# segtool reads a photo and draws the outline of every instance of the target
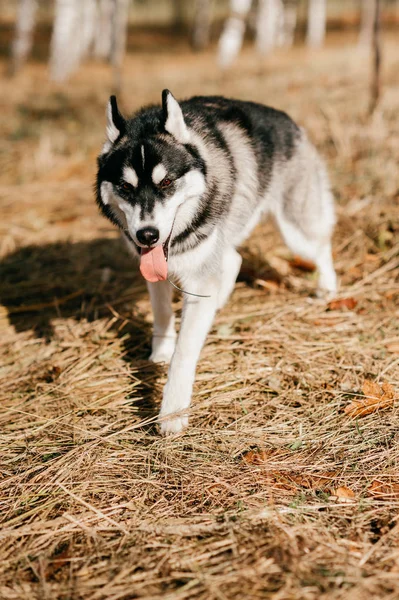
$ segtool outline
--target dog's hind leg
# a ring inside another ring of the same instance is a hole
[[[160,426],[162,434],[170,434],[179,432],[188,424],[188,417],[186,412],[190,404],[197,362],[208,332],[211,326],[217,309],[218,293],[220,282],[214,277],[185,280],[184,284],[191,292],[201,294],[209,294],[210,298],[197,298],[189,296],[184,299],[181,326],[175,349],[169,369],[167,382],[164,391],[160,414]]]
[[[290,222],[282,215],[276,215],[276,221],[283,238],[287,245],[293,253],[298,255],[303,258],[311,261],[315,263],[319,273],[318,286],[318,295],[323,296],[331,296],[336,292],[337,286],[337,281],[332,258],[331,245],[329,237],[320,237],[309,232],[307,235],[300,229]]]
[[[235,249],[231,247],[224,252],[222,264],[222,275],[221,284],[218,295],[218,310],[224,306],[233,290],[242,262],[242,258],[240,255]]]
[[[309,155],[309,161],[304,161],[297,166],[296,175],[289,188],[282,193],[281,202],[277,203],[273,212],[278,226],[285,242],[290,249],[296,254],[315,263],[319,272],[318,291],[320,295],[331,295],[335,293],[337,285],[336,275],[334,269],[331,250],[331,237],[335,223],[334,202],[329,186],[328,177],[324,167],[314,148],[308,144],[305,149]]]
[[[155,283],[147,282],[149,292],[154,316],[154,322],[152,342],[152,352],[150,356],[151,361],[157,363],[163,362],[169,363],[172,357],[175,347],[176,340],[175,319],[171,304],[172,298],[172,288],[168,281],[163,281]]]

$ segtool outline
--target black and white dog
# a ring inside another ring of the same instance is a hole
[[[319,271],[319,288],[321,292],[333,293],[337,287],[331,252],[331,236],[335,221],[333,200],[325,167],[316,150],[303,131],[284,113],[259,104],[216,97],[195,97],[179,103],[167,89],[162,93],[162,105],[143,109],[130,119],[125,119],[118,110],[115,97],[111,97],[107,110],[107,140],[98,159],[97,200],[104,215],[120,228],[131,250],[140,263],[140,271],[147,281],[154,315],[154,327],[151,360],[155,362],[171,362],[160,411],[160,427],[164,434],[179,432],[188,422],[187,410],[190,404],[197,361],[217,310],[224,305],[233,289],[242,260],[236,249],[248,236],[263,214],[272,214],[286,243],[295,253],[315,262]],[[192,295],[185,296],[180,332],[177,340],[171,301],[172,289],[168,277],[180,282],[181,287]]]

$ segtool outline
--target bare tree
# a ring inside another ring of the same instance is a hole
[[[281,39],[280,35],[283,29],[284,15],[284,10],[282,0],[259,0],[259,5],[257,18],[256,41],[257,50],[262,54],[267,54],[277,45],[281,44]]]
[[[53,80],[58,81],[63,81],[71,74],[78,64],[80,56],[80,45],[79,0],[55,0],[55,8],[53,30],[51,42],[50,63],[50,75]]]
[[[323,46],[326,32],[326,0],[309,0],[308,9],[307,43],[310,46],[315,48]]]
[[[242,46],[246,24],[246,20],[252,4],[252,0],[230,0],[230,16],[226,22],[221,36],[219,41],[218,54],[218,63],[223,68],[229,67],[233,62],[239,53]]]
[[[197,50],[201,50],[207,47],[209,43],[211,23],[211,11],[212,7],[211,0],[196,0],[195,5],[194,23],[193,26],[192,41],[193,47]]]
[[[380,30],[381,12],[380,7],[381,5],[380,0],[375,0],[373,27],[373,69],[371,87],[370,115],[374,112],[378,104],[381,92],[381,49]]]
[[[53,80],[58,81],[65,81],[79,65],[83,58],[87,56],[92,46],[94,40],[97,6],[95,0],[56,0],[55,3],[55,9],[53,31],[51,43],[50,64],[50,75]]]
[[[181,33],[184,28],[184,12],[183,7],[185,3],[185,0],[173,0],[173,27],[176,33]]]
[[[359,46],[370,46],[372,42],[376,0],[361,0],[361,17],[359,39]]]
[[[94,45],[94,56],[98,58],[110,60],[112,43],[112,17],[114,5],[113,0],[98,0],[97,7],[96,27]]]
[[[27,59],[31,50],[33,41],[33,36],[35,24],[35,20],[37,11],[37,0],[19,0],[18,11],[16,22],[15,35],[12,45],[11,54],[10,73],[15,74],[23,66]]]
[[[291,47],[293,45],[295,32],[297,22],[298,0],[285,0],[284,4],[283,23],[283,27],[281,45],[287,46]]]
[[[114,5],[112,23],[112,36],[111,57],[111,61],[113,68],[114,92],[116,93],[120,92],[122,85],[122,63],[126,48],[127,35],[128,17],[129,0],[114,0]]]

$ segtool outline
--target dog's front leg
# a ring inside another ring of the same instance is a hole
[[[214,318],[217,307],[219,285],[217,281],[208,279],[200,285],[193,283],[190,287],[187,282],[187,289],[191,292],[202,294],[210,294],[210,298],[197,298],[190,296],[185,297],[184,302],[181,325],[175,351],[169,368],[168,377],[164,390],[160,414],[160,426],[162,434],[170,434],[178,432],[186,426],[188,422],[187,410],[190,404],[197,362],[206,337]]]
[[[172,307],[172,288],[168,281],[153,283],[147,282],[149,292],[153,311],[154,321],[152,344],[152,352],[149,359],[153,362],[158,363],[162,362],[169,363],[175,349],[176,338],[175,323],[175,319]]]

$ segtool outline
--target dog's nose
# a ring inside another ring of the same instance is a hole
[[[141,244],[149,246],[156,243],[159,239],[159,230],[153,227],[146,227],[141,229],[136,232],[137,239]]]

